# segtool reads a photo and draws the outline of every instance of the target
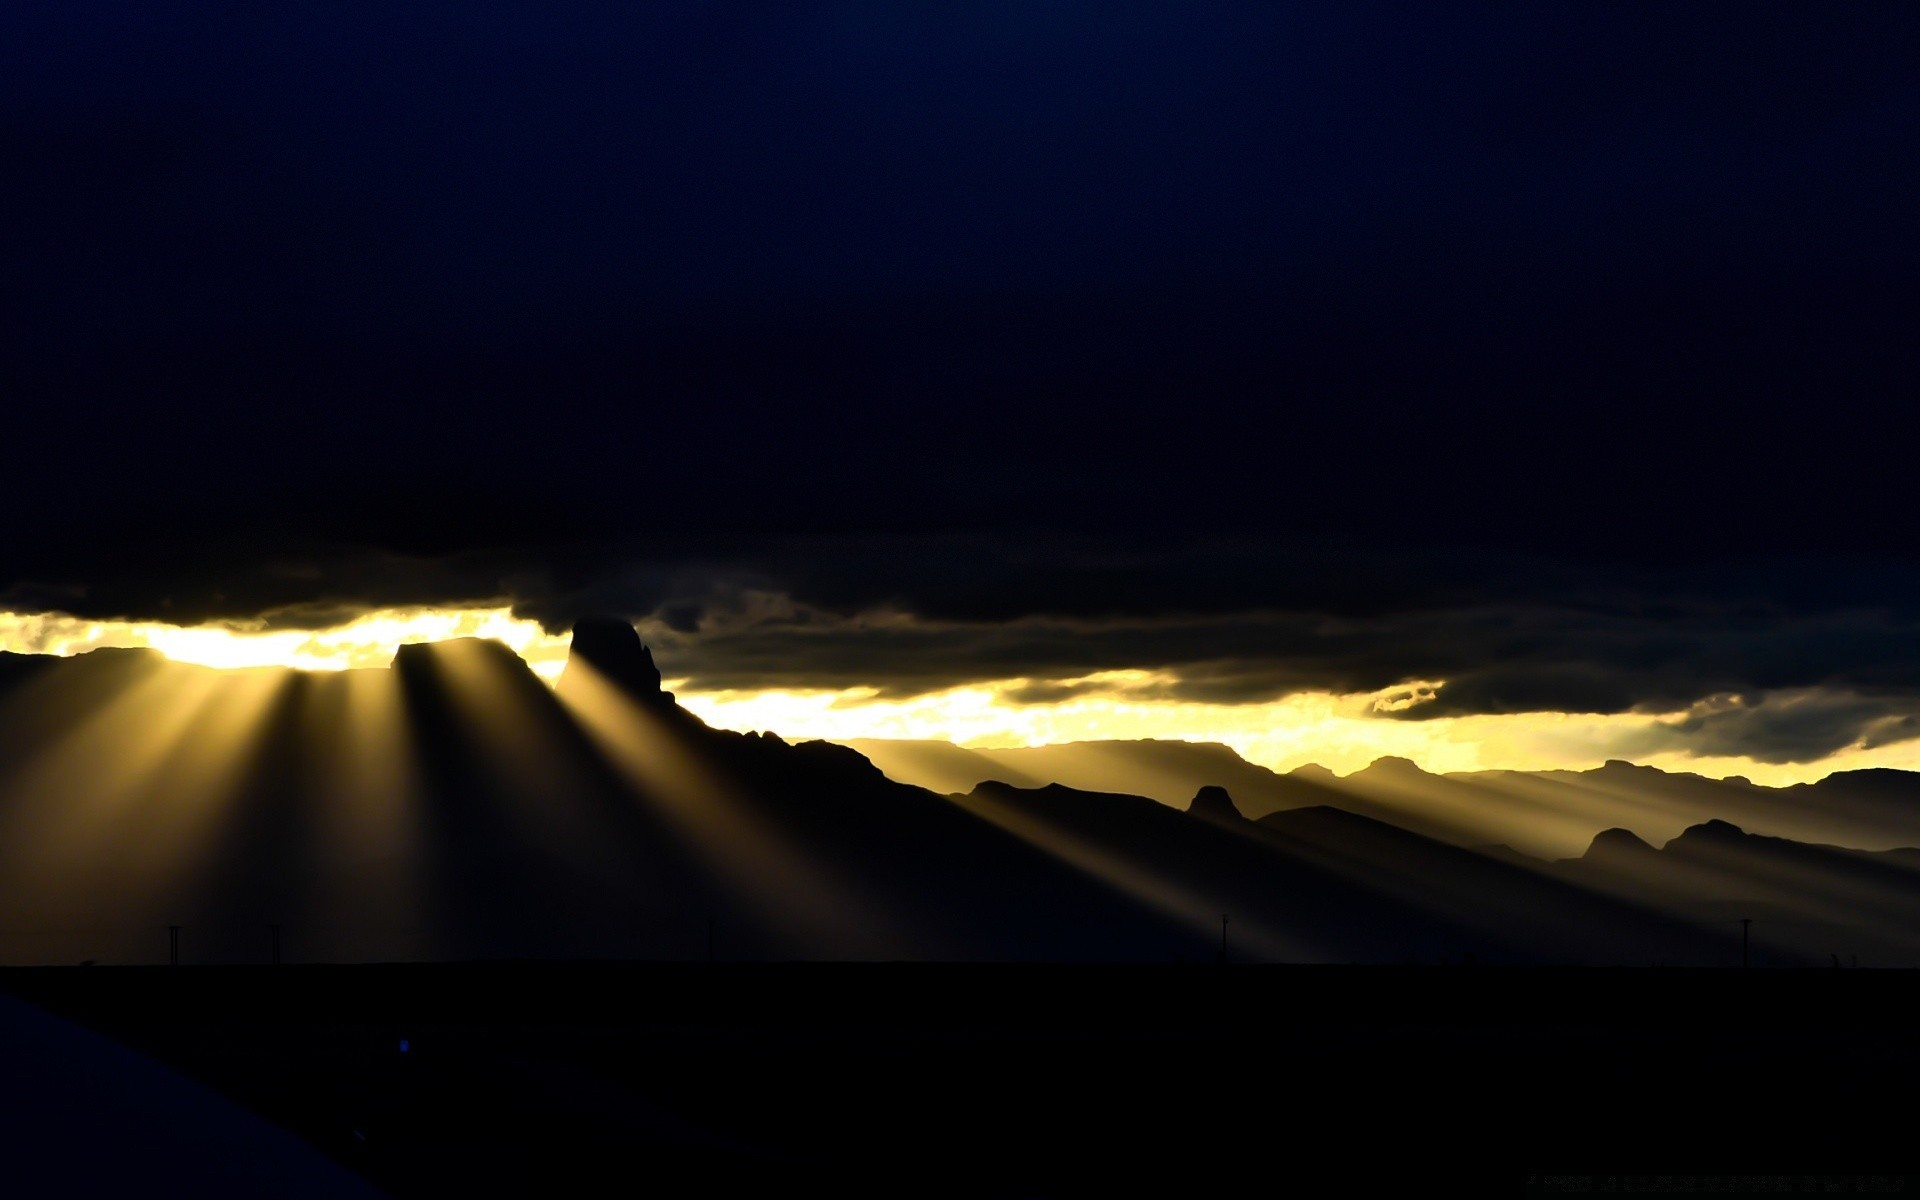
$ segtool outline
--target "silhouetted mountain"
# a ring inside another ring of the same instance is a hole
[[[1294,778],[1248,762],[1223,744],[1166,740],[1082,742],[1023,748],[973,749],[933,740],[850,739],[844,743],[865,755],[890,777],[945,793],[965,792],[990,779],[1028,787],[1053,782],[1085,790],[1143,795],[1182,808],[1200,786],[1215,785],[1229,789],[1243,814],[1256,818],[1268,812],[1323,801],[1311,778]]]
[[[1883,849],[1920,844],[1920,773],[1893,771],[1838,773],[1816,783],[1777,788],[1613,761],[1587,771],[1494,771],[1414,776],[1403,772],[1386,784],[1364,770],[1339,782],[1388,820],[1426,821],[1433,834],[1465,844],[1504,839],[1539,857],[1560,858],[1578,854],[1596,831],[1625,826],[1655,844],[1673,838],[1687,827],[1718,818],[1732,821],[1749,830],[1797,840]]]
[[[1226,789],[1215,784],[1201,787],[1189,803],[1186,811],[1191,815],[1210,821],[1231,824],[1242,822],[1245,818]]]
[[[1582,861],[1599,865],[1619,865],[1631,868],[1647,861],[1645,856],[1654,853],[1654,848],[1629,830],[1613,827],[1596,834],[1586,853],[1582,857]]]
[[[1582,861],[1553,866],[1506,847],[1476,853],[1457,843],[1462,834],[1495,825],[1479,807],[1487,789],[1390,759],[1342,780],[1320,771],[1256,775],[1269,796],[1312,800],[1250,820],[1232,789],[1210,780],[1187,791],[1186,812],[1135,793],[987,782],[951,796],[896,782],[847,746],[712,729],[672,700],[639,637],[621,622],[586,622],[557,687],[548,687],[504,644],[470,639],[402,647],[390,669],[323,674],[186,667],[146,651],[0,663],[0,956],[12,961],[157,960],[175,923],[188,961],[262,959],[274,924],[291,959],[570,957],[1211,961],[1225,925],[1230,958],[1295,961],[1725,962],[1731,927],[1712,905],[1748,900],[1731,881],[1766,872],[1787,900],[1841,918],[1848,903],[1875,923],[1903,920],[1913,852],[1880,856],[1773,841],[1710,825],[1656,852],[1622,831],[1602,835]],[[1134,755],[1165,763],[1235,763],[1230,750],[1143,744]],[[1518,809],[1540,825],[1589,819],[1550,811],[1551,780]],[[1527,844],[1525,822],[1493,840]],[[1904,942],[1864,940],[1879,956]]]
[[[1435,776],[1403,758],[1386,758],[1344,778],[1314,766],[1262,778],[1267,798],[1309,801],[1261,815],[1259,829],[1315,846],[1316,861],[1363,873],[1375,899],[1403,888],[1470,928],[1500,934],[1482,955],[1528,955],[1557,942],[1564,956],[1587,961],[1644,959],[1702,962],[1700,945],[1669,937],[1675,925],[1689,927],[1714,948],[1705,960],[1726,963],[1734,909],[1768,913],[1760,962],[1823,961],[1839,949],[1882,963],[1920,961],[1920,940],[1907,936],[1920,849],[1892,849],[1876,855],[1782,838],[1759,839],[1713,814],[1712,806],[1791,829],[1876,830],[1881,839],[1895,839],[1920,816],[1905,805],[1920,798],[1920,778],[1906,772],[1872,772],[1784,790],[1668,772],[1616,761],[1587,772],[1486,772]],[[1174,765],[1187,769],[1233,759],[1226,747],[1204,746],[1192,754],[1164,754],[1167,743],[1077,744],[1031,751],[942,751],[937,744],[914,744],[913,752],[866,741],[905,774],[916,754],[947,769],[1004,770],[1007,762],[1109,772],[1128,759],[1152,759],[1163,782]],[[1597,912],[1585,907],[1598,894],[1643,917],[1656,916],[1663,932],[1607,933],[1633,925],[1618,908]],[[1145,837],[1125,859],[1143,873],[1152,857]],[[1210,786],[1187,806],[1223,816]],[[1657,850],[1625,823],[1671,838],[1668,851]],[[1070,790],[1043,786],[1023,794],[1061,798]],[[1080,840],[1100,837],[1091,819],[1074,829]],[[1348,944],[1382,945],[1347,929]],[[1447,936],[1464,945],[1475,939],[1456,926]],[[1575,839],[1576,858],[1550,861]],[[1870,885],[1860,874],[1873,863]]]
[[[1268,814],[1256,826],[1291,852],[1334,865],[1380,889],[1412,897],[1480,932],[1483,945],[1498,940],[1523,960],[1635,963],[1649,961],[1724,962],[1724,936],[1648,910],[1630,897],[1608,897],[1549,874],[1544,863],[1511,854],[1485,854],[1450,845],[1371,818],[1325,805]]]
[[[1532,858],[1557,859],[1580,855],[1596,833],[1612,827],[1627,827],[1658,843],[1688,827],[1721,816],[1754,831],[1797,840],[1882,849],[1920,845],[1920,773],[1884,769],[1836,773],[1816,783],[1769,789],[1737,777],[1715,779],[1612,760],[1592,770],[1426,772],[1405,758],[1384,758],[1344,778],[1311,763],[1283,774],[1246,762],[1226,745],[1152,740],[1077,743],[1017,749],[963,749],[944,742],[861,739],[848,741],[893,778],[943,791],[961,791],[993,778],[1028,786],[1054,781],[1089,790],[1143,794],[1182,807],[1199,786],[1226,786],[1249,817],[1320,803],[1339,807],[1466,847],[1505,844]]]
[[[1140,796],[1084,792],[1054,784],[1029,790],[989,781],[959,799],[965,806],[1071,851],[1083,868],[1117,882],[1152,905],[1197,926],[1227,914],[1235,952],[1249,959],[1307,961],[1592,962],[1725,961],[1725,937],[1520,867],[1427,839],[1367,818],[1321,805],[1271,814],[1258,820],[1198,820]]]
[[[1715,819],[1691,826],[1657,850],[1625,829],[1600,834],[1583,857],[1554,864],[1554,874],[1594,889],[1656,906],[1704,926],[1727,927],[1748,918],[1764,961],[1821,961],[1843,954],[1880,965],[1913,963],[1920,954],[1920,876],[1911,851],[1871,852],[1750,834],[1731,822]]]

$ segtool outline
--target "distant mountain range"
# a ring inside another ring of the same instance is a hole
[[[1102,741],[1007,749],[968,749],[942,741],[855,739],[845,741],[893,778],[943,792],[964,792],[989,779],[1025,787],[1050,782],[1096,791],[1127,791],[1181,806],[1205,784],[1224,785],[1250,817],[1316,804],[1366,815],[1462,846],[1508,845],[1530,856],[1552,859],[1578,855],[1598,831],[1621,826],[1652,842],[1665,842],[1693,824],[1725,819],[1759,834],[1873,849],[1920,845],[1920,773],[1892,770],[1841,771],[1815,783],[1775,788],[1612,761],[1592,770],[1498,771],[1432,774],[1403,758],[1384,758],[1344,778],[1313,764],[1282,774],[1249,762],[1223,744],[1158,740]]]
[[[1920,854],[1910,800],[1909,775],[1867,771],[1803,789],[1766,789],[1613,764],[1595,771],[1434,776],[1392,759],[1345,778],[1309,769],[1278,776],[1215,746],[1149,741],[978,753],[936,743],[789,744],[774,735],[713,730],[677,704],[632,628],[618,621],[583,621],[557,687],[546,686],[503,644],[468,639],[402,647],[391,668],[330,674],[207,670],[139,651],[101,651],[66,659],[0,654],[0,962],[161,961],[174,925],[185,961],[263,961],[277,943],[291,959],[625,958],[1730,964],[1740,961],[1740,918],[1752,920],[1750,955],[1758,963],[1920,963]],[[934,790],[887,777],[864,752],[896,776],[939,771]]]

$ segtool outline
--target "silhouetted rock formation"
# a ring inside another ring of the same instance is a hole
[[[1237,823],[1246,820],[1225,788],[1215,785],[1207,785],[1200,788],[1188,805],[1187,813],[1202,819],[1225,824]]]
[[[614,617],[585,617],[577,621],[572,631],[568,670],[577,662],[589,665],[639,703],[657,707],[671,707],[675,701],[673,695],[662,690],[662,677],[649,651],[630,622]],[[560,686],[565,690],[567,673],[563,671]]]

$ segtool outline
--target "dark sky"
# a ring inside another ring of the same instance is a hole
[[[1226,690],[1513,669],[1522,681],[1453,689],[1455,707],[1640,705],[1732,687],[1920,688],[1910,408],[1919,378],[1920,14],[1908,5],[1596,5],[992,4],[97,4],[66,2],[0,8],[0,392],[5,402],[3,606],[180,619],[508,595],[556,625],[596,608],[678,625],[747,620],[742,595],[784,597],[818,625],[879,608],[973,631],[951,670],[929,649],[899,677],[1113,660],[1208,663]],[[1119,645],[1082,635],[993,657],[978,640],[1039,618],[1127,625]],[[873,675],[874,661],[801,663],[781,639],[712,671]],[[1333,617],[1364,631],[1351,652],[1272,629]],[[1503,624],[1478,641],[1460,623],[1476,612]]]

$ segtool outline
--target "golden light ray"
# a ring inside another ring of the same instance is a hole
[[[83,716],[49,735],[36,754],[12,765],[5,786],[8,802],[0,822],[0,895],[8,896],[6,934],[11,953],[32,953],[28,945],[85,946],[101,955],[150,960],[162,925],[196,902],[264,717],[286,672],[221,672],[158,662],[133,672],[48,680],[48,688],[104,688]],[[152,929],[127,927],[132,912],[151,915]]]
[[[270,708],[294,678],[281,668],[222,672],[190,669],[179,673],[201,678],[181,685],[198,693],[190,721],[178,729],[168,750],[134,789],[140,803],[127,807],[111,826],[110,842],[115,860],[162,863],[169,883],[193,881],[212,859],[223,822],[229,818],[241,784],[252,765]]]
[[[801,944],[847,945],[853,953],[914,944],[874,904],[864,903],[850,888],[813,863],[752,811],[734,784],[706,762],[659,718],[636,703],[590,664],[576,661],[569,666],[559,696],[609,761],[626,774],[691,849],[724,879],[730,890]]]
[[[1367,815],[1438,840],[1468,846],[1506,844],[1526,854],[1549,858],[1579,854],[1599,829],[1616,822],[1602,821],[1599,825],[1553,805],[1534,808],[1523,803],[1495,805],[1499,797],[1452,778],[1434,776],[1384,764],[1346,778],[1326,781],[1324,785],[1349,797],[1348,806]]]
[[[306,716],[305,740],[317,747],[318,773],[314,783],[324,821],[317,840],[324,852],[334,856],[364,859],[399,855],[413,850],[421,833],[420,815],[415,808],[421,787],[419,757],[408,736],[403,700],[396,677],[387,670],[352,670],[331,678]]]
[[[543,700],[551,706],[550,692],[521,673],[521,664],[495,644],[474,638],[432,645],[430,662],[442,685],[441,693],[505,804],[500,810],[524,845],[541,846],[564,861],[591,859],[611,869],[617,866],[616,847],[600,837],[587,812],[565,800],[585,794],[592,783],[580,775],[577,760],[556,742],[556,731],[538,706]]]
[[[15,872],[31,867],[59,873],[106,835],[136,792],[146,786],[193,726],[217,685],[215,675],[198,672],[184,678],[158,664],[135,683],[111,692],[84,720],[57,736],[20,768],[9,782],[8,836],[0,837],[0,846],[16,856],[31,850],[32,863],[9,864]]]
[[[513,785],[539,787],[539,773],[552,757],[543,743],[542,730],[523,713],[524,699],[515,692],[510,674],[513,665],[484,643],[456,643],[433,646],[433,661],[445,684],[444,696],[456,709],[462,725],[478,735],[474,741],[496,771],[507,776]]]
[[[1656,846],[1677,835],[1690,824],[1726,814],[1720,802],[1710,811],[1641,786],[1626,786],[1573,773],[1538,775],[1501,772],[1474,775],[1462,782],[1482,798],[1475,817],[1481,830],[1512,829],[1515,836],[1500,838],[1524,853],[1545,858],[1574,857],[1584,852],[1595,833],[1604,828],[1625,827]]]
[[[352,670],[321,678],[312,706],[303,713],[302,742],[312,749],[313,834],[309,849],[324,891],[315,907],[332,914],[336,931],[310,931],[310,957],[420,958],[429,952],[426,886],[419,863],[424,829],[422,770],[418,750],[412,743],[397,674],[388,670]],[[335,951],[329,938],[351,939]]]
[[[1022,804],[989,788],[947,798],[962,810],[1009,833],[1073,869],[1116,890],[1206,937],[1219,932],[1222,902],[1218,896],[1198,892],[1130,860],[1126,855],[1091,844]],[[1313,961],[1319,957],[1318,949],[1243,915],[1234,925],[1234,943],[1242,953],[1250,948],[1255,956],[1271,961]]]

